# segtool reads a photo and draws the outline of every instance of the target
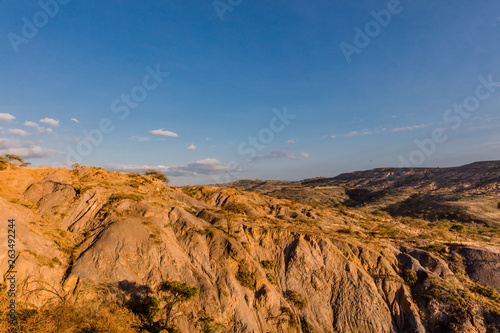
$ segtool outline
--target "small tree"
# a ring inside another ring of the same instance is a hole
[[[188,301],[200,294],[200,288],[190,286],[184,283],[177,281],[165,281],[159,284],[159,290],[163,295],[163,300],[166,304],[163,309],[164,309],[165,319],[165,325],[167,328],[172,326],[174,317],[176,316],[175,310],[176,312],[182,304]]]
[[[20,157],[16,155],[10,154],[6,154],[5,157],[8,161],[9,163],[14,164],[12,163],[20,164],[24,163],[24,160]]]
[[[168,184],[170,181],[168,177],[165,174],[158,170],[152,169],[148,169],[144,171],[144,174],[151,177],[159,180],[166,184]]]
[[[11,154],[7,154],[1,159],[5,162],[7,162],[7,166],[4,169],[8,168],[8,166],[13,167],[26,167],[32,164],[27,162],[26,162],[20,157],[16,155]],[[0,164],[3,164],[1,161]],[[0,165],[0,169],[1,171],[1,167]]]

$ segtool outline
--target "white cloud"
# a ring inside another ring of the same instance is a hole
[[[193,144],[192,144],[186,149],[191,150],[195,150],[198,148]]]
[[[176,133],[166,130],[160,129],[156,129],[158,130],[151,130],[150,133],[154,135],[164,136],[171,137],[176,137],[180,136]]]
[[[141,142],[145,142],[150,140],[150,138],[149,137],[133,136],[130,138],[134,141]]]
[[[126,165],[110,164],[106,165],[106,168],[113,170],[129,172],[141,172],[146,169],[155,169],[164,172],[169,176],[174,177],[188,176],[205,175],[213,175],[227,172],[229,168],[226,164],[212,158],[209,158],[181,166],[168,167],[163,165],[152,166],[146,165],[139,166],[137,165]],[[231,170],[233,173],[235,170]]]
[[[31,121],[25,121],[24,125],[28,127],[34,127],[36,128],[40,126],[36,123]]]
[[[286,143],[288,143],[292,144],[297,143],[297,140],[293,138],[286,141]]]
[[[74,122],[79,123],[79,120],[75,118],[71,118],[70,120]]]
[[[335,135],[331,135],[331,138],[336,139],[338,137]]]
[[[209,141],[213,140],[211,139],[213,138],[208,137],[204,140]]]
[[[5,149],[14,147],[20,145],[20,141],[16,139],[0,138],[0,149]]]
[[[39,146],[31,146],[33,147],[18,148],[14,148],[4,149],[0,150],[0,154],[12,154],[17,155],[23,158],[38,158],[47,156],[57,152],[56,150],[43,148]]]
[[[24,136],[28,134],[29,133],[21,129],[9,129],[9,131],[8,132],[15,135]]]
[[[16,119],[16,117],[10,114],[6,113],[0,113],[0,121],[7,122],[9,122],[15,119]]]
[[[310,156],[310,154],[305,152],[302,152],[297,155],[294,153],[287,153],[279,151],[274,151],[270,153],[263,155],[257,155],[257,156],[253,158],[253,160],[264,159],[278,159],[282,158],[291,159],[300,159],[305,158]]]
[[[51,128],[47,128],[43,127],[36,123],[31,121],[25,121],[24,125],[28,127],[32,127],[36,129],[37,133],[41,134],[44,133],[52,133],[53,131],[53,129]]]
[[[57,127],[58,125],[59,127],[59,120],[57,120],[50,118],[44,118],[39,121],[39,122],[47,124],[53,126]]]

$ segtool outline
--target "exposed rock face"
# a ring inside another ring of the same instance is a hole
[[[465,258],[465,269],[468,276],[474,281],[482,285],[490,286],[500,291],[500,248],[497,246],[481,245],[483,246],[471,246],[455,245],[451,247],[451,249]]]
[[[443,257],[387,239],[374,237],[355,223],[372,217],[363,212],[347,213],[332,209],[315,208],[257,194],[212,187],[172,188],[145,176],[109,172],[94,168],[84,168],[80,170],[14,170],[0,173],[0,219],[16,218],[17,223],[19,281],[27,281],[20,292],[25,293],[33,289],[34,280],[40,280],[68,293],[84,292],[89,284],[113,284],[125,290],[131,297],[155,291],[161,281],[178,280],[200,288],[201,292],[196,301],[189,304],[175,320],[182,332],[199,332],[194,320],[202,309],[226,324],[227,331],[246,332],[436,332],[446,326],[447,332],[486,332],[486,327],[499,327],[500,321],[480,299],[467,299],[470,314],[456,320],[457,311],[452,304],[425,296],[438,287],[448,294],[453,292],[461,297],[470,279],[458,277]],[[466,272],[473,281],[499,288],[497,278],[490,278],[498,268],[500,248],[496,246],[481,247],[450,245],[450,250],[466,258]],[[405,269],[418,273],[418,279],[411,288],[403,278]],[[11,180],[16,175],[32,180],[13,188],[5,180]],[[0,251],[0,268],[3,281],[7,266],[6,251]],[[0,245],[6,242],[6,223],[0,223]],[[37,294],[29,301],[38,304],[43,302],[44,294]],[[483,260],[488,265],[477,265],[475,258]],[[354,228],[342,233],[346,226]]]

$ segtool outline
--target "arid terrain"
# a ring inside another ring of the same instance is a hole
[[[25,168],[0,171],[0,252],[1,287],[9,289],[7,248],[8,220],[15,219],[17,330],[21,332],[220,332],[419,332],[498,332],[500,328],[500,196],[500,162],[482,162],[458,168],[424,169],[379,169],[297,182],[241,181],[221,186],[170,187],[153,177],[132,173],[118,173],[91,167],[71,169]],[[4,319],[8,314],[9,297],[2,290],[0,314]],[[8,326],[2,319],[0,332],[7,332]]]
[[[258,193],[288,199],[307,204],[319,204],[326,207],[330,207],[341,204],[351,207],[361,207],[384,210],[395,216],[408,216],[422,218],[432,221],[447,220],[463,223],[476,223],[494,226],[498,226],[500,222],[500,161],[488,161],[450,168],[383,168],[342,174],[333,178],[318,178],[292,182],[277,181],[244,180],[222,185]]]

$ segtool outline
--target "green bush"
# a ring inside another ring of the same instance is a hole
[[[110,203],[118,202],[124,200],[130,200],[138,202],[142,201],[144,199],[143,196],[131,193],[118,193],[111,195],[111,196],[109,200]]]
[[[425,250],[438,254],[446,254],[448,251],[448,247],[445,245],[441,243],[432,243],[422,248]]]
[[[490,299],[495,300],[499,299],[500,297],[500,295],[497,290],[491,287],[487,286],[488,287],[483,287],[478,285],[471,289],[475,292]]]
[[[456,232],[464,232],[466,231],[466,227],[464,225],[460,224],[455,224],[448,230]]]
[[[417,274],[414,270],[408,269],[403,272],[403,278],[405,282],[408,286],[413,287],[416,283],[418,279]]]
[[[155,297],[151,296],[144,296],[141,300],[137,306],[136,312],[139,314],[144,316],[150,325],[154,323],[154,318],[159,311],[160,309],[160,300]]]
[[[223,207],[223,209],[229,212],[235,213],[238,214],[245,214],[247,210],[247,206],[245,204],[241,203],[231,203]]]
[[[372,213],[373,215],[385,218],[392,218],[390,214],[388,212],[380,210],[377,210]]]
[[[240,283],[243,286],[251,290],[255,291],[256,287],[256,274],[253,272],[242,270],[241,267],[236,275],[236,278]]]
[[[274,270],[276,266],[276,262],[273,260],[263,260],[265,261],[261,261],[261,265],[268,270]]]
[[[307,300],[299,293],[295,291],[291,290],[288,290],[286,294],[287,298],[296,306],[300,309],[304,309],[307,305]]]
[[[216,319],[212,316],[207,313],[208,312],[201,311],[199,314],[199,318],[197,322],[198,326],[200,327],[200,331],[204,333],[216,333],[221,331],[226,327],[223,323],[216,321]]]

